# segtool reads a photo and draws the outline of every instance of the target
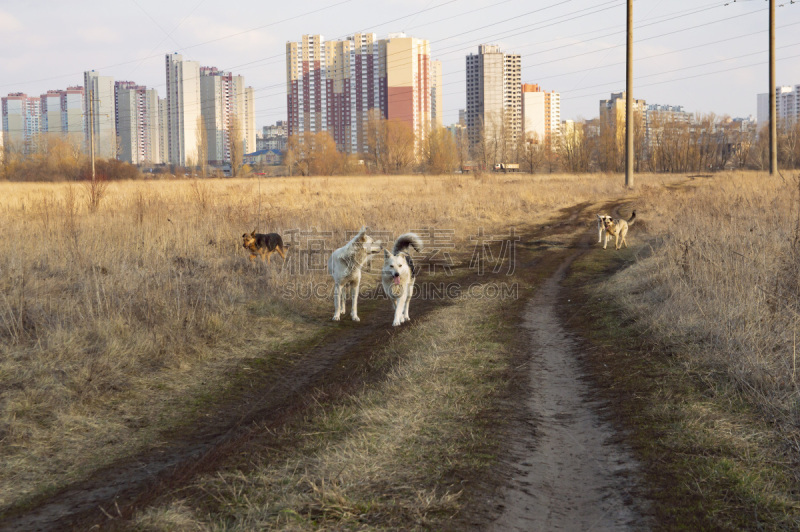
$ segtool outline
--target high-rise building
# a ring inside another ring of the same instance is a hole
[[[159,156],[160,163],[169,163],[168,157],[169,155],[168,144],[169,135],[168,124],[168,107],[166,98],[158,98],[158,134]]]
[[[408,124],[414,133],[417,141],[423,140],[431,123],[431,93],[430,46],[427,40],[409,37],[402,33],[390,34],[385,41],[387,102],[386,106],[386,118],[399,120]]]
[[[515,143],[518,136],[522,134],[521,85],[521,57],[517,54],[506,54],[501,51],[499,46],[484,44],[479,46],[478,54],[469,54],[466,59],[467,102],[466,113],[466,122],[470,143],[473,147],[479,143],[482,137],[488,140]]]
[[[443,114],[442,85],[442,62],[434,59],[431,63],[431,112],[432,128],[438,128],[443,126]]]
[[[375,33],[357,33],[350,39],[342,42],[343,51],[349,48],[348,55],[343,55],[343,64],[349,64],[350,68],[336,69],[336,77],[333,83],[332,104],[334,124],[341,119],[343,134],[343,149],[352,153],[367,152],[367,126],[371,110],[379,117],[385,117],[386,99],[385,50]],[[340,99],[336,90],[340,82],[343,88],[344,98]]]
[[[342,41],[325,41],[323,35],[304,35],[300,42],[288,42],[286,50],[287,82],[288,135],[302,137],[306,133],[329,132],[340,150],[352,153],[365,152],[367,148],[367,125],[371,115],[381,118],[403,120],[421,139],[431,122],[430,55],[428,41],[391,33],[388,39],[378,40],[374,33],[358,33]]]
[[[231,140],[236,137],[242,144],[243,153],[249,153],[255,150],[255,134],[253,100],[253,92],[251,87],[245,87],[244,77],[219,70],[215,67],[200,67],[202,113],[203,123],[206,131],[208,163],[218,165],[231,160]]]
[[[63,129],[61,106],[61,91],[55,90],[50,90],[46,93],[41,95],[41,101],[40,106],[41,112],[40,125],[42,133],[61,133]]]
[[[163,162],[159,142],[159,98],[156,90],[137,85],[135,82],[122,81],[115,83],[115,97],[117,113],[116,125],[119,142],[119,159],[134,164],[158,164]]]
[[[112,77],[106,76],[101,76],[93,70],[84,73],[84,94],[86,114],[86,141],[88,147],[91,137],[94,141],[95,156],[101,158],[117,158],[117,143],[115,122],[116,118],[116,113],[114,87],[114,81]]]
[[[315,134],[324,131],[329,133],[341,151],[357,152],[366,142],[365,125],[370,109],[379,108],[378,65],[378,48],[375,34],[357,34],[346,41],[325,41],[323,35],[303,35],[301,42],[287,42],[287,83],[288,135],[302,137],[307,133]]]
[[[256,148],[255,104],[255,100],[254,89],[251,87],[246,87],[244,97],[244,116],[243,125],[244,129],[242,138],[245,145],[244,153],[252,153]]]
[[[40,126],[41,132],[50,135],[58,135],[66,138],[72,143],[80,147],[85,143],[84,88],[80,86],[75,86],[62,90],[51,90],[40,96],[41,102],[40,107],[41,111]]]
[[[2,129],[4,136],[4,146],[8,149],[25,153],[33,153],[37,151],[40,136],[40,111],[41,99],[37,97],[28,97],[25,93],[11,93],[0,100],[2,107]]]
[[[623,127],[617,129],[624,131],[624,126],[626,118],[626,91],[616,93],[612,93],[610,99],[606,100],[601,100],[599,106],[599,115],[601,127],[622,125]],[[638,120],[644,121],[646,108],[646,101],[642,99],[634,99],[634,113]]]
[[[561,122],[560,113],[560,94],[554,91],[548,92],[543,91],[538,84],[522,84],[522,126],[526,141],[536,140],[549,149],[553,147],[557,136],[559,135]]]
[[[792,124],[800,120],[800,84],[793,86],[777,86],[775,90],[776,96],[776,116],[779,125],[783,121]],[[769,93],[757,94],[757,122],[759,127],[762,127],[768,123],[770,118],[769,111]]]
[[[176,53],[166,55],[166,67],[168,150],[167,160],[171,164],[182,166],[189,164],[197,164],[198,125],[201,115],[200,64],[195,61],[184,61],[182,55]]]
[[[3,108],[3,129],[7,131],[5,138],[7,144],[10,148],[19,149],[26,153],[32,153],[45,146],[40,141],[50,135],[64,136],[77,145],[82,146],[84,142],[84,109],[83,87],[70,87],[65,90],[50,90],[38,97],[30,97],[21,93],[13,93],[4,99],[6,103]]]
[[[82,142],[85,137],[85,119],[86,111],[84,107],[85,102],[84,91],[84,87],[80,86],[72,86],[60,92],[61,100],[61,111],[62,115],[61,122],[62,128],[61,132],[66,135],[72,140],[80,139]]]
[[[3,129],[5,133],[5,143],[7,147],[16,151],[21,151],[25,153],[32,153],[37,150],[40,131],[40,98],[30,97],[23,93],[11,93],[6,97],[2,98]]]

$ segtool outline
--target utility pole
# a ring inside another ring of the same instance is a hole
[[[776,100],[775,58],[775,0],[769,0],[769,104],[769,139],[770,175],[774,175],[778,172],[777,155],[777,123]]]
[[[91,169],[92,185],[95,181],[95,154],[94,131],[93,104],[93,91],[91,88],[89,91],[89,127],[90,147]]]
[[[625,186],[631,188],[634,186],[634,137],[633,82],[633,0],[627,0],[627,35],[626,58],[626,153],[625,176]]]

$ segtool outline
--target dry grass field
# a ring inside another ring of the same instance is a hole
[[[596,176],[442,176],[420,176],[111,182],[96,212],[88,210],[87,188],[74,184],[0,184],[0,223],[6,236],[0,243],[0,353],[0,508],[80,477],[102,465],[148,445],[158,445],[161,431],[189,420],[225,386],[225,375],[244,361],[273,353],[271,363],[280,364],[279,345],[315,336],[333,312],[330,298],[284,297],[286,285],[328,281],[318,250],[338,248],[362,225],[391,236],[415,228],[451,231],[453,245],[464,246],[478,230],[507,232],[509,225],[539,223],[567,205],[625,194],[619,178]],[[295,243],[285,269],[276,254],[271,265],[250,264],[241,246],[241,234],[255,228],[262,232],[277,231]],[[652,177],[655,183],[680,181],[680,177]]]
[[[661,190],[646,186],[637,200],[638,209],[646,215],[648,230],[652,236],[653,256],[639,261],[608,283],[606,293],[624,302],[631,312],[667,344],[679,347],[697,367],[706,368],[710,384],[733,401],[755,405],[760,415],[795,438],[800,417],[798,359],[798,326],[800,322],[800,200],[798,176],[770,177],[763,174],[743,173],[699,177],[685,184]]]
[[[74,184],[0,184],[0,222],[7,237],[0,244],[0,509],[82,478],[103,465],[161,443],[166,432],[191,423],[224,394],[227,383],[253,360],[277,367],[290,362],[283,347],[326,335],[333,307],[324,253],[342,245],[363,224],[386,241],[410,229],[444,234],[463,262],[479,233],[503,235],[549,222],[578,204],[594,209],[624,200],[635,207],[639,217],[628,238],[631,248],[620,252],[629,265],[598,288],[664,345],[683,347],[688,365],[703,369],[709,387],[725,400],[749,404],[793,442],[797,431],[797,327],[800,310],[798,180],[748,173],[696,177],[677,175],[637,175],[636,190],[625,190],[621,175],[552,175],[414,176],[191,180],[111,183],[96,212],[87,208],[86,189]],[[309,440],[278,464],[253,464],[248,475],[234,469],[199,481],[197,489],[219,509],[216,517],[204,517],[179,501],[141,513],[136,521],[141,529],[183,529],[314,528],[318,523],[358,525],[362,510],[425,524],[429,511],[446,515],[458,510],[459,489],[416,488],[437,473],[437,459],[492,461],[463,442],[481,439],[478,433],[455,439],[436,456],[418,454],[432,438],[448,438],[446,420],[468,419],[494,391],[474,384],[498,382],[497,355],[505,350],[496,317],[508,310],[467,301],[432,313],[403,348],[408,363],[389,371],[385,384],[355,396],[352,402],[321,413],[306,430],[337,435]],[[292,244],[286,264],[275,254],[270,265],[251,263],[241,245],[241,234],[254,230],[280,233]],[[371,487],[390,477],[400,485],[391,505],[370,498]],[[322,286],[315,297],[305,297],[299,287]],[[374,268],[364,276],[366,284],[377,282]],[[594,231],[594,219],[586,218],[586,231]],[[398,447],[405,436],[413,452]]]

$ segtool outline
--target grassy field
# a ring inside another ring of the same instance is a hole
[[[558,209],[574,203],[624,193],[620,179],[600,176],[487,176],[421,176],[124,182],[110,183],[96,211],[89,209],[87,188],[73,184],[0,184],[0,222],[7,237],[0,242],[0,330],[2,399],[0,405],[0,508],[86,475],[89,471],[147,446],[160,445],[162,432],[197,415],[199,398],[210,401],[226,387],[226,379],[245,359],[263,358],[276,365],[284,364],[281,346],[321,335],[333,308],[328,297],[287,297],[286,287],[322,286],[317,295],[326,296],[325,252],[341,245],[363,224],[388,238],[411,229],[443,232],[441,246],[474,246],[469,238],[483,230],[506,233],[510,224],[530,224],[546,220]],[[294,244],[285,268],[278,257],[271,266],[251,265],[241,247],[241,234],[255,228],[262,232],[277,231]],[[680,180],[658,177],[655,182]]]
[[[625,189],[620,175],[551,175],[415,176],[125,182],[110,184],[96,212],[88,208],[84,187],[64,184],[0,184],[0,220],[6,232],[0,262],[0,508],[21,503],[84,476],[112,461],[163,443],[167,433],[198,418],[254,360],[277,371],[292,362],[289,346],[305,345],[331,334],[332,297],[323,258],[364,224],[388,243],[400,233],[416,229],[447,265],[468,269],[478,235],[506,235],[550,223],[581,204],[587,232],[594,229],[593,213],[603,205],[619,202],[638,211],[626,251],[593,251],[574,274],[592,272],[591,297],[607,302],[652,349],[681,353],[669,361],[678,381],[697,383],[701,401],[691,402],[666,388],[653,401],[673,413],[691,441],[680,452],[713,453],[731,433],[743,454],[763,454],[774,468],[744,466],[736,478],[763,474],[744,488],[755,493],[771,482],[774,489],[762,497],[792,519],[797,408],[796,335],[800,303],[797,181],[750,173],[694,177],[683,175],[640,175],[634,192]],[[289,446],[252,454],[250,461],[195,480],[185,493],[137,514],[134,526],[149,530],[376,527],[409,523],[434,528],[463,513],[470,500],[454,479],[484,475],[496,462],[501,436],[487,433],[481,424],[505,401],[513,367],[513,335],[504,325],[516,312],[500,302],[467,298],[433,312],[398,335],[377,358],[388,366],[385,378],[334,404],[321,406],[276,438]],[[292,245],[286,265],[274,254],[271,266],[249,262],[241,246],[241,233],[254,230],[281,233]],[[724,498],[728,483],[701,483],[709,498]],[[575,235],[547,235],[548,250],[562,249]],[[535,283],[536,272],[517,272],[521,283]],[[614,275],[605,274],[609,260],[621,260]],[[365,273],[365,284],[376,284],[375,267]],[[721,417],[701,415],[719,408],[729,413]],[[706,474],[730,475],[722,466]]]

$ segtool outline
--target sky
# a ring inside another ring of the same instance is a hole
[[[589,119],[598,116],[599,101],[625,89],[626,0],[308,0],[289,2],[240,0],[224,2],[212,0],[77,0],[68,3],[51,0],[0,0],[0,95],[21,91],[31,96],[83,83],[83,71],[94,70],[118,80],[134,81],[165,95],[165,54],[177,52],[187,59],[245,76],[245,84],[254,88],[257,129],[286,118],[286,79],[285,42],[301,40],[303,34],[322,34],[326,40],[340,39],[357,32],[375,32],[382,39],[394,31],[429,40],[432,58],[442,60],[444,124],[455,123],[466,102],[465,58],[482,44],[498,44],[504,52],[522,55],[522,83],[537,83],[545,90],[561,93],[562,119]],[[762,0],[635,0],[633,4],[634,32],[634,97],[662,105],[682,105],[689,112],[745,117],[756,114],[756,94],[768,92],[768,1]],[[800,1],[776,0],[777,85],[800,85]]]

